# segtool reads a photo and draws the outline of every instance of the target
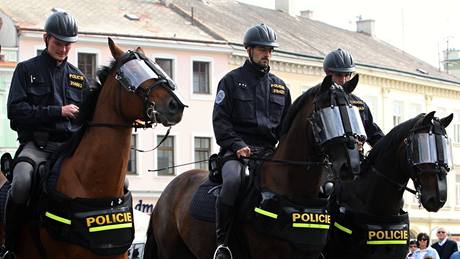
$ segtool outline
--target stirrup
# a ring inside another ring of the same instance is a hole
[[[10,250],[6,250],[2,256],[1,255],[1,259],[15,259],[16,257],[15,253],[14,252]]]
[[[230,259],[233,259],[232,253],[229,247],[222,244],[218,246],[215,251],[213,257],[213,259],[216,259],[217,253],[220,249],[227,250],[230,256]]]

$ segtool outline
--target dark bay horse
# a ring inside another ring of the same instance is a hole
[[[330,200],[330,209],[333,225],[329,231],[329,237],[325,252],[326,258],[333,259],[350,259],[360,258],[379,259],[406,258],[409,235],[409,222],[407,213],[402,211],[404,191],[409,179],[412,179],[421,203],[427,211],[436,212],[443,206],[447,198],[447,181],[446,176],[451,160],[447,135],[445,129],[452,121],[453,115],[440,119],[434,117],[434,112],[422,114],[395,127],[373,147],[361,167],[362,171],[358,179],[353,181],[339,181],[336,185],[335,191]]]
[[[335,117],[328,117],[331,121],[326,122],[323,112],[338,115],[339,108],[345,110],[350,108],[347,94],[354,90],[358,81],[358,76],[354,77],[349,83],[342,88],[332,83],[330,75],[323,80],[322,85],[312,88],[296,100],[287,115],[284,133],[272,158],[272,162],[265,161],[258,173],[260,181],[255,181],[257,200],[239,213],[239,217],[248,219],[235,221],[230,240],[230,245],[234,258],[312,258],[317,259],[325,243],[329,217],[325,211],[326,199],[319,199],[320,188],[331,170],[327,164],[328,150],[336,149],[343,151],[335,153],[333,163],[350,165],[337,167],[343,170],[357,167],[354,163],[349,164],[349,149],[357,151],[356,139],[354,133],[348,136],[340,135],[340,140],[328,145],[321,143],[324,135],[344,126],[334,121]],[[179,259],[194,258],[207,259],[212,258],[216,246],[215,223],[197,219],[190,214],[192,197],[202,183],[207,182],[209,172],[202,170],[190,170],[179,175],[166,187],[152,212],[144,258]],[[271,230],[272,228],[283,229],[284,235],[276,236],[279,232],[268,233],[263,230]],[[255,222],[261,226],[256,230]],[[251,195],[246,193],[246,198]]]
[[[147,125],[162,124],[166,126],[172,126],[180,121],[185,106],[176,93],[174,83],[157,65],[146,58],[140,47],[133,51],[123,52],[109,37],[108,44],[114,60],[110,66],[102,69],[99,74],[101,85],[90,116],[91,121],[87,123],[80,140],[71,154],[63,158],[60,164],[60,175],[56,183],[55,196],[48,193],[46,206],[39,217],[54,229],[41,227],[34,236],[29,223],[24,225],[18,251],[17,258],[54,258],[58,259],[69,258],[127,258],[126,246],[121,251],[117,244],[103,239],[123,240],[129,248],[130,238],[118,233],[132,233],[133,227],[131,196],[124,191],[124,185],[130,147],[132,128],[136,120],[142,120]],[[57,240],[56,236],[69,238],[76,242],[71,243],[66,240]],[[109,252],[115,248],[117,252]]]

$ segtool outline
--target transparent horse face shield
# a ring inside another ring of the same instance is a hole
[[[447,136],[443,135],[439,135],[430,133],[418,133],[413,136],[411,142],[410,140],[409,148],[412,161],[415,165],[431,163],[432,164],[441,164],[447,166],[448,168],[452,168],[452,147],[450,141]]]
[[[161,85],[167,86],[165,88],[171,92],[177,99],[181,103],[186,106],[183,98],[177,90],[174,82],[161,68],[158,64],[143,60],[144,59],[135,58],[124,63],[119,69],[116,75],[116,79],[128,90],[134,92],[146,81],[150,79],[162,80],[165,82]]]
[[[359,138],[366,138],[366,134],[357,108],[353,106],[342,107],[342,109],[345,109],[348,118],[342,118],[339,106],[330,106],[317,111],[319,119],[317,127],[315,127],[316,131],[315,135],[319,143],[322,144],[328,141],[339,137],[343,137],[350,134],[358,137]],[[345,120],[349,122],[350,128],[348,131],[344,125]]]

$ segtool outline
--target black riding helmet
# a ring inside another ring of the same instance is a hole
[[[263,24],[259,24],[252,27],[247,30],[244,36],[244,47],[246,48],[255,46],[259,46],[278,47],[279,45],[276,41],[277,37],[275,32],[268,26],[262,23]]]
[[[352,54],[347,51],[343,50],[339,48],[339,49],[335,50],[331,52],[324,58],[323,67],[324,70],[326,74],[330,73],[331,72],[348,73],[356,71],[355,70],[355,63],[354,65]]]
[[[66,12],[58,11],[60,12],[56,12],[49,16],[45,24],[44,30],[49,34],[61,41],[72,43],[76,42],[78,39],[78,29],[76,21],[71,15]]]

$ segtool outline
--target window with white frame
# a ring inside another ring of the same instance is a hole
[[[17,147],[16,136],[16,132],[10,129],[9,119],[7,117],[7,106],[8,90],[11,84],[13,74],[13,70],[7,69],[0,69],[0,147]]]
[[[207,61],[193,61],[193,93],[196,94],[210,94],[210,65],[211,63]]]
[[[79,52],[78,55],[78,67],[83,73],[87,79],[90,83],[94,82],[96,79],[97,63],[96,65],[97,54],[93,53],[89,53]]]
[[[173,167],[174,163],[174,137],[169,135],[157,149],[157,165],[158,175],[163,176],[171,176],[175,174],[175,171]],[[159,143],[164,139],[164,135],[158,135],[157,138],[157,143]]]
[[[173,59],[169,58],[155,58],[155,61],[163,70],[170,78],[174,80],[173,73],[173,67],[174,63]]]
[[[131,145],[128,162],[128,166],[127,170],[128,174],[135,174],[137,173],[136,166],[137,157],[136,150],[135,150],[137,147],[137,136],[136,134],[132,134],[131,137]]]
[[[460,143],[460,111],[455,111],[454,113],[453,130],[454,131],[453,138],[454,143]]]
[[[403,102],[399,101],[394,101],[393,104],[393,112],[392,116],[393,120],[393,126],[395,126],[401,123],[403,118]]]
[[[456,189],[456,206],[460,206],[460,174],[457,174],[456,177],[455,187]]]
[[[195,168],[200,169],[208,169],[208,162],[202,160],[206,160],[209,158],[211,151],[211,138],[207,137],[195,137],[194,140],[194,145],[195,161],[204,161],[199,163],[195,163]]]

